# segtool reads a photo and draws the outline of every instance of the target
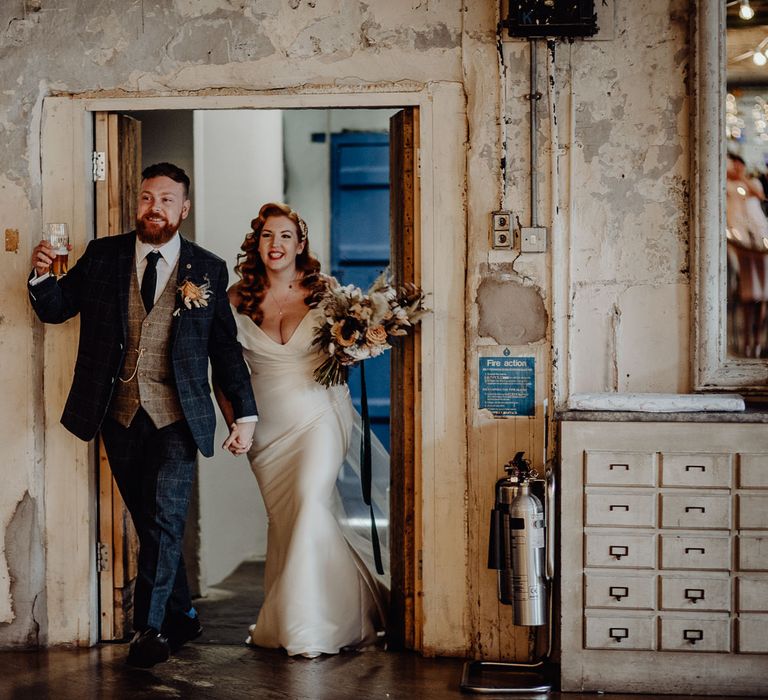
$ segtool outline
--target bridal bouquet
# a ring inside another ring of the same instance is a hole
[[[325,387],[345,383],[350,366],[381,354],[391,347],[390,340],[394,337],[407,335],[410,327],[419,319],[423,312],[422,305],[424,294],[420,288],[411,283],[396,288],[392,286],[386,270],[375,281],[366,294],[354,285],[341,285],[332,277],[318,307],[324,313],[326,321],[317,330],[312,344],[329,356],[315,371],[314,379]]]

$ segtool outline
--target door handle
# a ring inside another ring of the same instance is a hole
[[[615,628],[609,628],[609,636],[617,642],[621,642],[623,638],[624,639],[629,638],[629,632],[628,628],[624,627],[620,628],[619,627]]]
[[[697,629],[687,629],[683,631],[683,639],[694,645],[699,641],[703,640],[703,630]]]
[[[624,556],[628,556],[629,549],[628,546],[611,545],[609,548],[609,554],[615,558],[620,559]]]
[[[618,586],[611,586],[609,589],[609,595],[619,601],[624,597],[628,597],[628,587]]]

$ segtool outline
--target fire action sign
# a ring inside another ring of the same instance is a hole
[[[535,416],[535,358],[511,356],[510,351],[506,348],[502,357],[479,357],[479,381],[480,409],[488,409],[494,417]]]

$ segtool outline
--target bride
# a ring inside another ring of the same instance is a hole
[[[346,384],[324,388],[313,379],[313,371],[324,359],[311,344],[316,326],[326,320],[316,306],[326,285],[318,260],[309,252],[307,226],[297,213],[284,204],[268,203],[262,206],[243,244],[236,269],[241,280],[228,290],[260,415],[248,456],[265,504],[268,517],[268,537],[265,573],[265,600],[246,642],[258,646],[285,649],[289,655],[315,656],[336,653],[343,648],[362,648],[375,642],[384,622],[378,585],[344,537],[334,513],[336,480],[348,448],[355,415]],[[224,446],[236,454],[248,445],[238,445],[236,431]],[[232,408],[220,399],[222,411],[228,423],[232,423]]]

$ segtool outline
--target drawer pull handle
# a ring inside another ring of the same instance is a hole
[[[609,589],[609,595],[619,601],[624,597],[628,597],[628,587],[612,586]]]
[[[628,628],[609,628],[609,636],[617,642],[621,642],[623,638],[624,639],[629,638],[629,632]]]
[[[628,464],[616,463],[612,463],[610,464],[609,465],[609,470],[614,470],[614,468],[618,469],[619,468],[623,468],[627,471],[629,470],[629,466]]]
[[[688,629],[683,631],[683,638],[694,646],[698,640],[699,641],[703,640],[703,630],[697,629]]]
[[[624,556],[628,556],[629,550],[628,546],[623,546],[611,545],[609,548],[609,554],[619,559]]]
[[[686,547],[684,551],[686,554],[691,553],[696,553],[705,554],[705,548],[701,547]]]
[[[703,514],[705,513],[705,507],[703,506],[686,506],[685,508],[685,512],[687,513],[697,511]]]
[[[705,596],[705,592],[704,589],[690,589],[686,588],[684,593],[685,597],[695,604],[699,600],[704,600]]]
[[[622,510],[628,512],[629,510],[629,505],[610,505],[609,507],[609,511],[620,510]]]
[[[699,470],[703,473],[704,472],[706,472],[706,467],[703,465],[686,465],[685,467],[685,471],[687,472],[695,470]]]

